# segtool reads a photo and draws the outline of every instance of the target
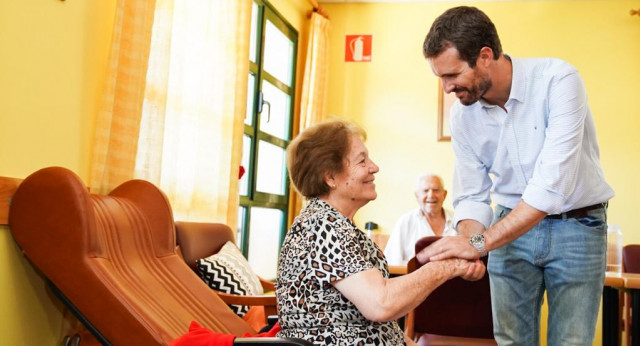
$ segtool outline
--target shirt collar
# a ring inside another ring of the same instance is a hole
[[[512,63],[512,83],[510,95],[509,100],[514,99],[522,103],[525,101],[526,87],[526,75],[520,59],[512,58],[508,56]]]
[[[510,100],[516,100],[522,103],[524,102],[526,90],[526,76],[523,69],[520,59],[510,57],[509,55],[505,54],[505,55],[512,63],[512,81],[510,93],[509,98],[506,104],[513,102]],[[492,104],[487,103],[484,99],[480,99],[479,102],[482,107],[487,108],[493,108],[497,106]]]

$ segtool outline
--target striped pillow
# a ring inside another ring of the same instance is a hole
[[[240,251],[233,242],[228,241],[219,252],[206,258],[197,260],[197,272],[201,279],[211,288],[229,294],[252,296],[262,295],[264,292],[257,275],[253,271]],[[243,317],[251,306],[233,305],[229,306],[238,316]]]

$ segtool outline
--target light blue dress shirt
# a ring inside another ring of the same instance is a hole
[[[450,123],[455,160],[453,190],[455,211],[453,225],[464,219],[475,219],[489,228],[493,214],[490,205],[492,201],[508,208],[514,208],[522,199],[531,206],[549,214],[556,214],[607,201],[614,196],[614,190],[606,183],[600,163],[594,120],[587,102],[587,93],[582,79],[576,69],[565,61],[549,58],[511,59],[513,66],[512,84],[509,98],[505,105],[507,112],[498,106],[491,105],[482,100],[469,106],[464,106],[457,100],[451,108]]]

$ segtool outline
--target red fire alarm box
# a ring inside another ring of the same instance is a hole
[[[372,46],[372,35],[346,35],[345,44],[345,62],[371,62]]]

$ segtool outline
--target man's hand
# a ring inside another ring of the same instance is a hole
[[[480,254],[469,242],[469,237],[461,235],[451,236],[443,237],[419,252],[416,256],[417,260],[421,263],[425,263],[429,261],[436,261],[449,258],[461,258],[469,260],[474,260],[479,258]]]
[[[416,255],[416,259],[421,263],[441,260],[449,258],[462,258],[475,261],[461,277],[468,281],[476,281],[482,278],[486,272],[486,268],[483,262],[479,260],[480,254],[469,242],[469,237],[459,235],[453,236],[443,237],[422,250]]]

